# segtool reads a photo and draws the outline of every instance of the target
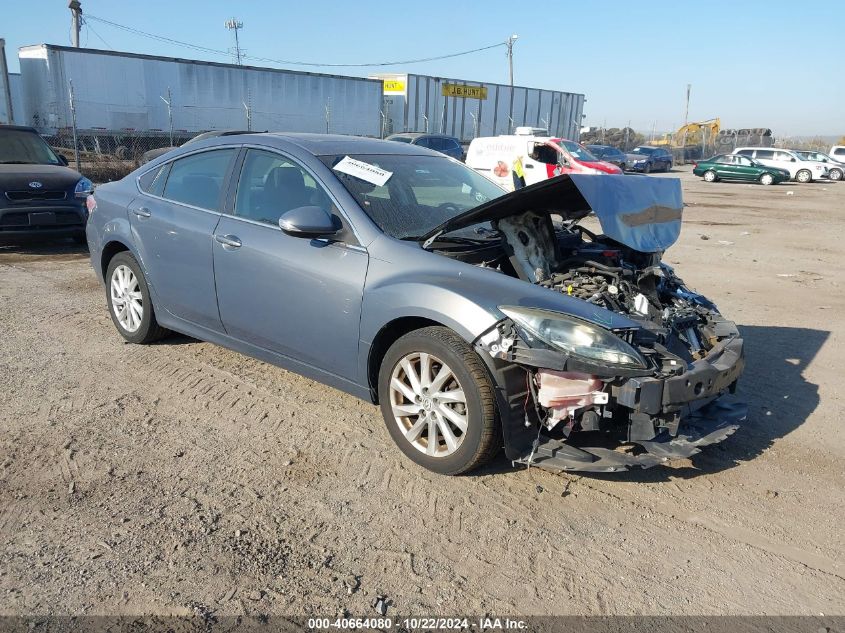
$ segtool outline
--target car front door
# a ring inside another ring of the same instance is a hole
[[[160,195],[149,194],[140,196],[131,203],[129,217],[136,247],[149,282],[158,300],[157,309],[162,309],[183,320],[216,331],[223,331],[217,307],[212,260],[212,236],[220,218],[222,199],[231,167],[238,152],[238,148],[225,148],[198,152],[173,161]]]
[[[278,227],[280,215],[296,207],[317,206],[344,222],[334,201],[310,172],[292,158],[268,150],[248,149],[245,154],[230,212],[222,217],[214,236],[214,266],[220,315],[227,333],[234,338],[288,357],[349,380],[356,376],[361,306],[368,261],[367,251],[359,245],[347,225],[333,241],[289,236]]]
[[[736,173],[736,178],[744,180],[757,180],[761,173],[760,168],[756,167],[752,164],[751,160],[746,157],[738,155],[734,157]]]

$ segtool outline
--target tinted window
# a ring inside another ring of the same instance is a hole
[[[834,150],[833,155],[836,156],[845,156],[845,148],[838,148]]]
[[[167,181],[164,188],[163,197],[178,202],[211,210],[218,210],[221,190],[231,161],[237,151],[233,149],[223,149],[204,152],[173,161]]]
[[[274,153],[257,150],[249,150],[245,159],[238,185],[235,207],[235,215],[277,226],[280,217],[289,210],[304,206],[319,206],[328,213],[332,213],[332,202],[322,187],[302,168],[285,157]]]
[[[57,165],[61,163],[58,158],[41,136],[32,131],[11,129],[0,129],[0,164],[44,164]]]
[[[460,143],[455,139],[445,139],[445,149],[454,150],[462,150]]]
[[[433,139],[429,137],[420,137],[413,143],[426,148],[433,148],[432,143]]]
[[[744,149],[746,150],[741,150],[737,152],[737,154],[749,157],[753,156],[753,150],[752,150]],[[759,154],[758,157],[759,159]]]
[[[171,163],[166,163],[158,168],[148,171],[139,178],[139,186],[142,191],[154,195],[161,196],[168,171],[170,167]]]
[[[756,150],[756,159],[766,159],[770,160],[774,158],[774,151],[770,150]]]

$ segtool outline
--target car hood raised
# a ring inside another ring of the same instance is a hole
[[[81,178],[80,174],[74,170],[67,167],[56,165],[24,164],[1,164],[0,169],[0,191],[34,190],[49,191],[66,191],[76,185]],[[41,186],[36,189],[28,185],[33,182],[38,182]]]
[[[560,215],[565,220],[576,220],[593,213],[597,216],[604,232],[607,236],[638,251],[647,252],[664,251],[676,241],[680,233],[683,203],[679,179],[622,177],[615,175],[564,174],[515,191],[478,206],[443,223],[422,236],[421,240],[428,240],[442,233],[449,232],[483,222],[498,220],[530,211]]]

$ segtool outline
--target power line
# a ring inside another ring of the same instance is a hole
[[[281,65],[312,67],[382,67],[420,63],[452,58],[475,53],[508,45],[504,42],[459,52],[425,58],[397,61],[366,63],[320,63],[275,59],[241,54],[242,58],[256,61]],[[220,55],[231,56],[230,52],[194,44],[150,33],[88,14],[85,19],[96,21],[132,33],[164,42],[186,47],[198,51]]]
[[[114,50],[111,45],[109,45],[107,41],[95,30],[91,24],[88,24],[87,17],[83,21],[83,26],[87,26],[94,35],[110,50]]]

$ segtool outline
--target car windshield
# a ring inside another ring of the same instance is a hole
[[[35,164],[58,165],[62,163],[45,141],[36,133],[25,130],[6,129],[0,131],[0,164]]]
[[[656,150],[656,148],[646,147],[635,147],[631,153],[649,155],[653,154]]]
[[[411,239],[423,236],[442,223],[490,200],[504,195],[506,191],[475,171],[447,157],[435,156],[387,155],[350,155],[351,162],[342,155],[320,157],[368,215],[386,234],[399,239]],[[356,172],[355,176],[345,172]]]
[[[576,142],[566,140],[560,141],[560,145],[570,152],[575,159],[582,161],[591,162],[595,162],[599,160],[585,148]]]

